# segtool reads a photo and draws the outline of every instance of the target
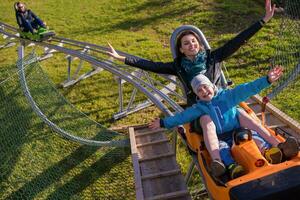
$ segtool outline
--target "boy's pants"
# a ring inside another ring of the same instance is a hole
[[[232,134],[229,134],[228,137],[222,138],[222,140],[219,140],[220,156],[225,166],[227,167],[232,164],[235,163],[231,154],[231,149],[233,142]],[[261,137],[257,132],[253,131],[251,131],[252,133],[252,139],[254,140],[258,146],[259,150],[262,152],[263,150],[271,148],[271,144],[270,144]],[[256,142],[256,141],[260,141],[258,142]]]

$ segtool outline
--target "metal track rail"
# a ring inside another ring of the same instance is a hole
[[[182,111],[182,108],[175,102],[166,95],[152,85],[148,83],[126,71],[118,67],[114,66],[112,62],[108,62],[107,60],[99,59],[89,55],[83,54],[79,51],[66,48],[46,42],[36,42],[21,38],[16,34],[17,29],[13,27],[0,22],[0,26],[5,26],[5,29],[11,30],[13,33],[6,32],[3,28],[0,29],[0,33],[1,33],[11,38],[19,39],[22,42],[31,42],[39,46],[46,47],[49,49],[52,49],[70,56],[76,57],[91,64],[96,67],[102,68],[119,77],[132,84],[136,88],[146,95],[164,114],[168,116],[174,114],[169,110],[168,106],[176,112]],[[27,97],[31,104],[33,108],[46,123],[56,131],[63,136],[75,141],[85,144],[101,146],[114,146],[117,144],[98,141],[91,141],[81,138],[74,138],[69,136],[73,136],[63,130],[62,130],[49,120],[47,118],[40,110],[36,105],[34,101],[30,95],[29,89],[26,84],[26,77],[21,74],[21,80]],[[89,44],[90,46],[94,46],[98,49],[107,49],[104,47]],[[65,41],[74,41],[65,38],[58,38]],[[87,43],[79,42],[75,41],[77,43],[84,45],[87,45]],[[167,103],[167,105],[163,104],[161,100]]]

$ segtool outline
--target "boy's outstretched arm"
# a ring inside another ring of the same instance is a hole
[[[246,100],[250,97],[258,93],[262,90],[266,88],[281,77],[283,73],[283,68],[280,66],[276,66],[275,68],[271,69],[268,73],[268,75],[255,80],[250,82],[239,85],[232,89],[227,90],[221,95],[224,95],[223,99],[228,99],[225,102],[228,107],[232,107],[235,106],[241,102]]]
[[[160,120],[162,119],[159,118],[154,119],[151,123],[150,121],[149,128],[152,129],[156,129],[161,128],[160,124]]]
[[[201,105],[196,104],[191,107],[189,107],[185,110],[181,112],[177,113],[173,116],[166,117],[162,119],[156,119],[152,121],[149,125],[149,128],[155,129],[158,128],[165,128],[170,129],[175,127],[179,125],[182,125],[186,123],[190,122],[198,117],[202,116],[204,113],[203,109]]]

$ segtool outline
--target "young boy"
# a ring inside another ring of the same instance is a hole
[[[191,83],[193,90],[200,100],[191,107],[188,108],[184,111],[173,116],[162,119],[157,119],[150,123],[149,127],[153,129],[161,127],[170,128],[189,122],[201,116],[209,116],[213,122],[208,130],[202,130],[207,131],[206,135],[213,131],[217,132],[218,137],[241,127],[237,110],[236,105],[241,102],[258,93],[262,90],[281,77],[282,73],[282,68],[277,66],[269,71],[268,75],[251,82],[240,85],[232,89],[222,90],[218,90],[216,86],[212,84],[206,76],[200,74],[193,78]],[[274,164],[281,162],[282,157],[282,153],[287,157],[291,157],[297,155],[298,151],[298,144],[296,139],[291,137],[287,139],[284,143],[280,143],[260,124],[256,123],[255,125],[250,127],[260,134],[260,136],[254,132],[253,138],[263,154],[264,154],[268,161]],[[210,153],[213,161],[211,166],[212,174],[217,177],[223,175],[227,168],[229,171],[231,178],[236,178],[244,174],[244,170],[242,166],[237,164],[233,159],[230,152],[230,148],[232,145],[232,137],[230,133],[228,137],[222,137],[222,140],[212,140],[204,137],[204,141],[206,145],[211,145],[211,143],[217,143],[219,146],[219,150],[218,155]],[[270,143],[269,145],[266,141]]]

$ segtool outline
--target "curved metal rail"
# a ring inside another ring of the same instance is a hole
[[[31,42],[39,46],[48,47],[46,48],[52,49],[70,56],[77,57],[84,61],[88,62],[94,66],[102,68],[119,77],[132,84],[149,98],[166,116],[173,115],[172,111],[169,110],[168,106],[172,108],[176,112],[182,111],[182,108],[175,102],[166,95],[156,88],[150,84],[137,77],[126,71],[121,68],[114,66],[114,63],[107,60],[96,58],[92,56],[84,54],[76,50],[66,48],[56,45],[51,44],[47,42],[39,42],[31,41],[26,39],[20,38],[16,28],[6,24],[0,22],[0,33],[1,33],[11,38],[19,39],[22,42]],[[23,70],[20,70],[20,78],[24,92],[32,107],[35,112],[42,118],[44,122],[61,135],[73,141],[79,142],[83,144],[93,145],[100,146],[113,146],[124,145],[126,142],[116,141],[109,141],[109,142],[89,140],[79,137],[73,136],[72,134],[68,133],[60,128],[55,124],[48,119],[37,106],[33,98],[31,97],[29,89],[26,82],[26,78],[24,74]],[[54,37],[53,39],[73,46],[83,48],[88,46],[89,49],[100,53],[104,53],[108,48],[88,43],[86,43],[59,37]],[[164,105],[160,99],[161,99],[169,105]],[[123,52],[119,52],[123,55],[129,56]],[[10,32],[6,32],[5,29],[12,31]]]

